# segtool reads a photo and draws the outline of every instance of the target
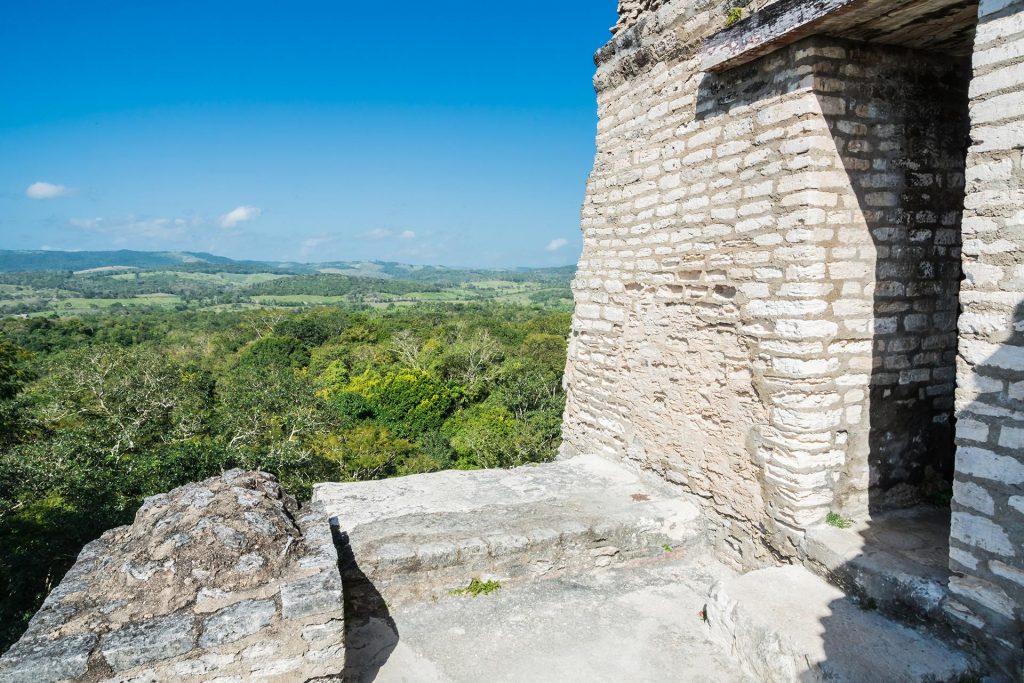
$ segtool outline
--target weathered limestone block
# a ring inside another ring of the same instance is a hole
[[[34,683],[71,680],[106,681],[171,681],[240,680],[303,680],[340,674],[344,667],[344,620],[340,574],[328,519],[315,505],[301,510],[269,474],[235,471],[146,500],[132,525],[111,530],[82,550],[77,562],[34,617],[25,635],[0,660],[0,681]]]

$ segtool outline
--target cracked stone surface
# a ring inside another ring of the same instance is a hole
[[[317,506],[300,507],[269,474],[235,471],[145,500],[131,526],[113,529],[86,547],[59,586],[54,589],[20,641],[0,661],[0,681],[39,683],[74,680],[89,681],[237,681],[257,679],[304,680],[339,674],[344,666],[344,619],[340,571],[328,518]]]

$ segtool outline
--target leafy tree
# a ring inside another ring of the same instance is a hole
[[[217,384],[220,439],[242,467],[269,471],[285,479],[313,461],[313,453],[310,444],[319,433],[330,429],[333,420],[324,402],[315,395],[313,386],[303,375],[287,367],[262,368],[242,365]]]
[[[465,387],[469,395],[478,397],[486,393],[484,385],[488,382],[495,367],[503,355],[503,350],[497,340],[485,330],[480,330],[471,336],[461,326],[456,331],[453,341],[441,351],[433,367],[442,378]]]
[[[311,374],[318,376],[325,372],[326,368],[336,362],[340,362],[348,370],[348,360],[351,353],[352,349],[349,345],[337,343],[328,343],[323,345],[312,348],[310,354],[309,369]]]
[[[493,395],[496,401],[508,409],[518,419],[523,420],[528,412],[542,408],[546,402],[558,395],[561,390],[561,376],[535,360],[511,360],[502,365],[496,379],[496,390]]]
[[[310,348],[319,346],[342,332],[348,324],[347,317],[343,312],[337,309],[319,308],[302,314],[283,319],[275,327],[275,334],[283,336],[294,337]]]
[[[551,333],[533,332],[526,335],[521,347],[521,354],[546,370],[557,375],[561,375],[565,367],[567,351],[566,337]]]
[[[239,364],[257,367],[272,368],[276,367],[295,368],[305,367],[309,363],[310,353],[303,343],[295,337],[278,335],[271,335],[259,339],[253,343],[240,354]]]
[[[339,359],[331,362],[315,379],[315,383],[318,388],[317,394],[322,398],[329,400],[333,395],[343,391],[349,382],[349,372],[343,360]]]
[[[125,348],[100,345],[60,356],[50,365],[48,374],[32,388],[36,425],[54,444],[65,438],[83,438],[89,443],[89,451],[103,454],[108,460],[118,461],[151,445],[185,441],[202,432],[208,413],[211,385],[207,376],[200,370],[184,366],[155,351],[143,347]]]
[[[346,391],[331,393],[328,399],[328,404],[341,423],[347,425],[357,422],[374,418],[374,412],[369,402],[363,395]]]
[[[4,341],[0,341],[0,448],[9,447],[17,441],[23,428],[21,417],[24,406],[17,399],[18,395],[34,376],[30,363],[31,354]],[[0,489],[0,496],[2,496],[4,489]]]
[[[365,398],[379,420],[400,435],[410,437],[438,429],[457,402],[456,394],[443,382],[429,372],[421,370],[404,369],[381,375],[368,370],[363,374],[352,379],[347,388],[348,392],[358,394]]]
[[[518,464],[516,455],[510,447],[515,431],[515,418],[505,407],[491,403],[485,403],[472,406],[458,413],[444,424],[443,432],[450,440],[452,446],[459,458],[457,465],[461,468],[494,467],[507,467]]]
[[[408,440],[394,437],[388,429],[375,425],[361,425],[353,428],[339,435],[331,435],[320,444],[320,451],[327,461],[336,464],[342,478],[350,480],[367,480],[387,478],[403,472],[417,453],[416,447]]]

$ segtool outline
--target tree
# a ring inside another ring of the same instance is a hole
[[[497,388],[493,395],[494,399],[511,411],[518,420],[525,419],[528,412],[541,408],[546,402],[561,392],[561,375],[550,370],[534,359],[506,361],[500,368],[496,381]]]
[[[328,437],[320,444],[320,452],[328,461],[336,464],[343,479],[360,481],[386,478],[397,474],[403,470],[403,465],[408,466],[410,459],[417,455],[417,448],[408,440],[394,437],[388,429],[375,425],[359,425],[341,434]]]
[[[420,361],[420,351],[423,345],[422,341],[408,329],[396,332],[392,337],[389,344],[389,348],[403,366],[417,370],[425,369]]]
[[[26,351],[4,341],[0,341],[0,449],[10,446],[16,442],[23,428],[21,417],[23,402],[17,400],[18,395],[34,376],[34,372],[30,367],[31,354]]]
[[[511,413],[502,406],[490,403],[472,406],[456,414],[444,424],[443,432],[450,440],[452,446],[459,457],[458,466],[465,468],[485,467],[483,468],[506,467],[518,464],[516,456],[511,448],[515,427],[515,420]]]
[[[48,375],[31,390],[35,404],[34,421],[52,442],[74,435],[86,436],[93,451],[105,453],[108,460],[117,461],[148,446],[188,440],[203,431],[208,415],[211,384],[204,372],[197,368],[184,366],[155,351],[142,347],[126,349],[107,346],[70,352],[51,363]]]
[[[258,367],[242,365],[217,383],[220,436],[225,440],[227,448],[238,454],[239,462],[248,469],[261,469],[277,474],[283,470],[296,467],[307,461],[311,453],[308,444],[315,435],[331,426],[331,419],[324,402],[315,395],[313,386],[305,377],[287,366]]]
[[[245,349],[239,356],[239,364],[244,365],[267,368],[271,367],[300,368],[309,364],[310,356],[309,351],[301,341],[295,337],[278,335],[271,335],[260,338]]]
[[[482,393],[482,386],[488,379],[496,363],[500,361],[503,354],[501,346],[493,336],[485,330],[481,330],[471,336],[460,326],[456,332],[454,341],[441,352],[433,367],[443,379],[465,386],[471,395],[477,396]]]
[[[399,435],[413,437],[439,428],[456,403],[456,394],[443,382],[429,372],[421,370],[405,369],[399,371],[379,374],[369,370],[357,377],[353,378],[347,388],[348,392],[358,394],[364,397],[379,420]]]

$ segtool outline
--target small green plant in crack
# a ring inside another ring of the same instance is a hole
[[[488,595],[500,589],[501,585],[500,582],[492,580],[482,581],[478,578],[473,578],[467,587],[459,589],[451,589],[448,594],[455,596],[470,596],[475,598],[481,595]]]
[[[844,518],[836,512],[830,512],[826,517],[826,524],[835,528],[842,529],[846,529],[852,527],[852,522]]]
[[[726,27],[732,27],[745,17],[745,10],[740,7],[734,7],[729,9],[726,15]]]
[[[673,552],[673,548],[670,544],[666,543],[661,545],[664,552],[669,553]]]

